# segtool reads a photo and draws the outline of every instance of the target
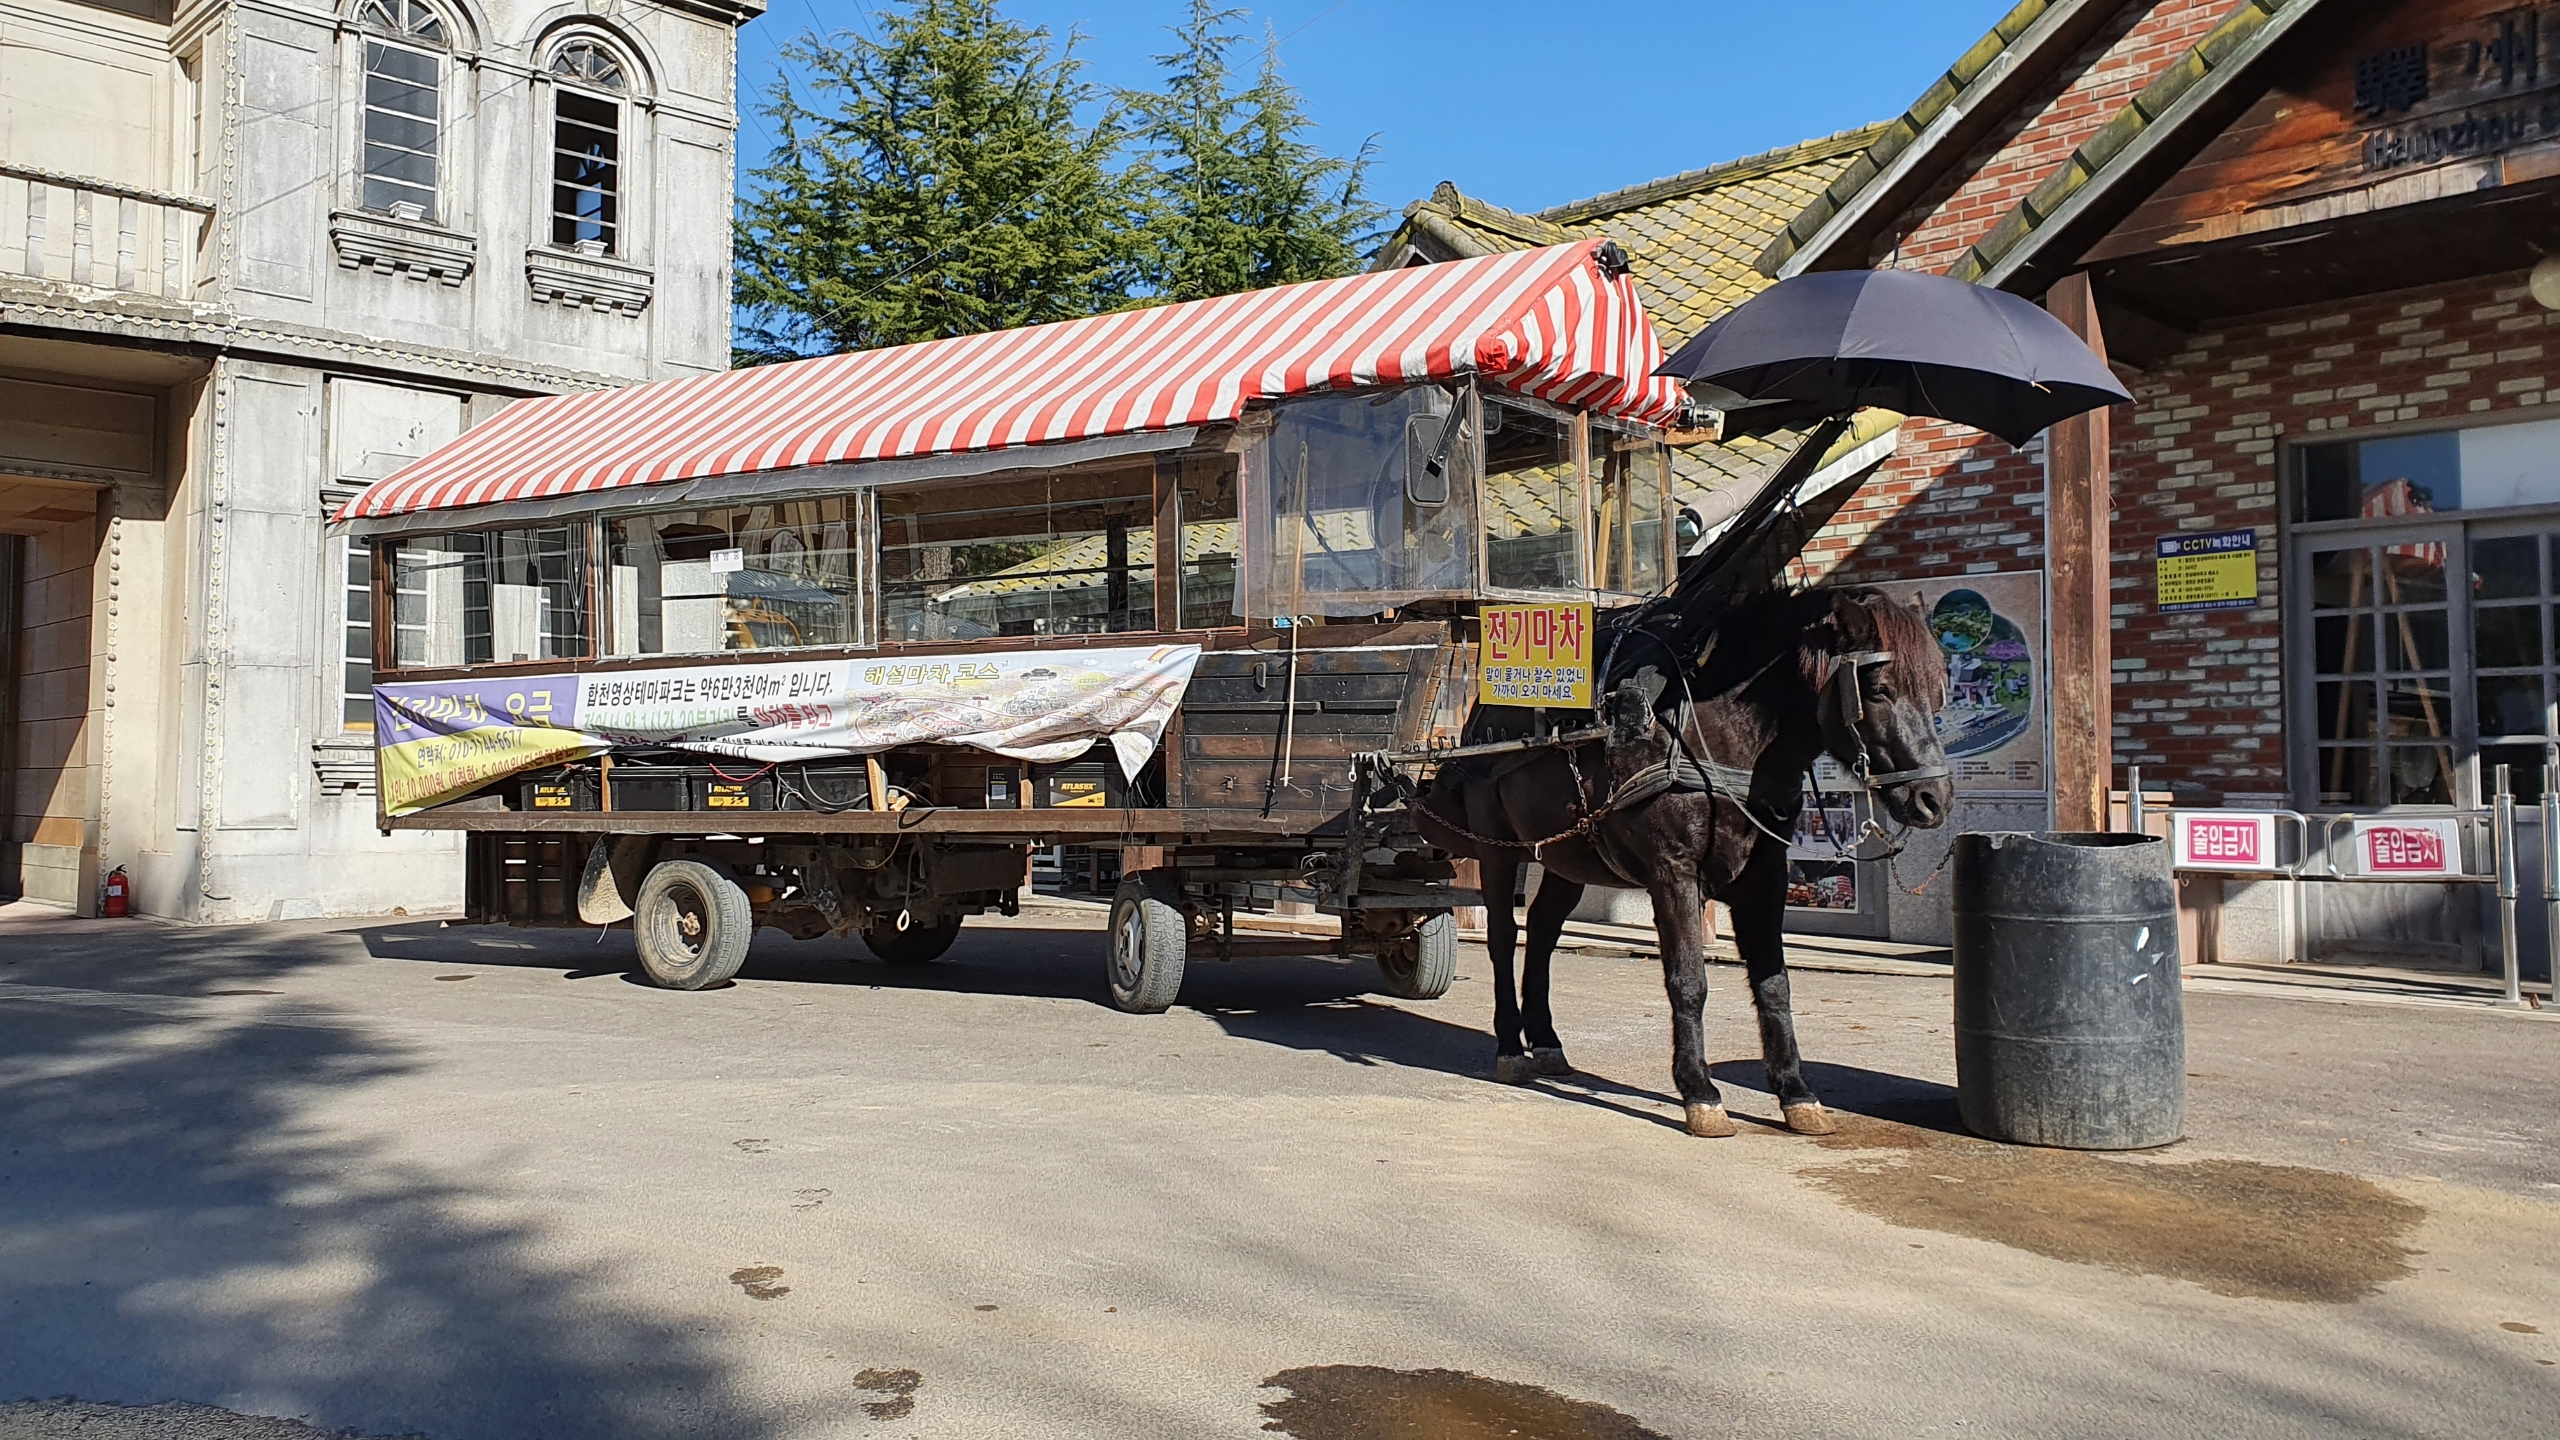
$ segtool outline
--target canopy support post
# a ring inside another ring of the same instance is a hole
[[[2096,832],[2108,828],[2112,764],[2110,525],[2110,438],[2108,409],[2100,407],[2054,424],[2046,433],[2046,541],[2053,750],[2053,826],[2062,831]],[[2079,271],[2056,283],[2045,297],[2046,308],[2104,361],[2105,348],[2089,276]]]

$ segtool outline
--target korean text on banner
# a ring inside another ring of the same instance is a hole
[[[1481,638],[1478,673],[1480,703],[1588,709],[1592,704],[1594,606],[1589,603],[1488,605],[1480,611]]]
[[[740,665],[669,667],[491,681],[419,682],[376,686],[377,741],[382,746],[386,810],[403,815],[459,797],[510,773],[619,748],[669,748],[772,764],[854,756],[922,742],[962,745],[1040,764],[1071,760],[1105,738],[1130,779],[1149,758],[1186,690],[1201,649],[1182,645]]]
[[[608,745],[575,729],[579,695],[578,676],[552,675],[375,686],[375,733],[380,754],[382,798],[387,814],[405,814],[452,799],[518,771],[601,753]]]

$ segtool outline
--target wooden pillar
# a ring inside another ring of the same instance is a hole
[[[2053,826],[2062,831],[2097,831],[2107,828],[2112,764],[2109,411],[2101,407],[2056,424],[2047,431],[2046,549],[2049,585],[2050,712],[2053,729]],[[2084,271],[2062,279],[2045,296],[2048,309],[2104,360],[2105,349],[2089,279]]]

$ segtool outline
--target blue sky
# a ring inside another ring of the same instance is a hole
[[[1289,0],[1251,7],[1250,30],[1280,35],[1285,72],[1302,93],[1324,147],[1345,153],[1374,133],[1380,146],[1370,186],[1380,204],[1395,211],[1447,178],[1472,195],[1529,211],[1896,115],[2008,9],[2012,0],[1705,0],[1695,3],[1534,3],[1530,0]],[[1011,15],[1060,33],[1079,28],[1089,78],[1103,85],[1148,86],[1182,0],[1008,0]],[[770,0],[768,14],[741,32],[742,103],[770,85],[778,46],[808,29],[861,27],[875,5],[832,0]],[[742,123],[742,152],[749,166],[759,162],[771,138],[750,118]]]

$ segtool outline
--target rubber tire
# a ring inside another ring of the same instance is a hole
[[[1114,897],[1107,936],[1106,975],[1114,1005],[1127,1013],[1158,1014],[1173,1006],[1179,992],[1187,959],[1188,925],[1183,913],[1172,901],[1172,886],[1139,874],[1122,878]]]
[[[1430,1000],[1442,997],[1454,982],[1457,962],[1457,933],[1453,915],[1444,911],[1426,916],[1413,931],[1400,938],[1392,948],[1379,956],[1379,967],[1385,992],[1401,999]]]
[[[700,990],[730,981],[744,964],[755,927],[752,907],[742,887],[720,866],[700,859],[684,858],[662,861],[650,869],[641,884],[632,920],[636,946],[643,970],[658,987],[677,990]],[[688,944],[677,928],[678,917],[689,905],[705,927],[698,944]]]
[[[862,940],[874,957],[883,962],[895,965],[925,964],[941,958],[954,944],[962,926],[961,917],[954,916],[935,926],[912,926],[902,933],[894,928],[894,918],[878,921],[862,932]]]

